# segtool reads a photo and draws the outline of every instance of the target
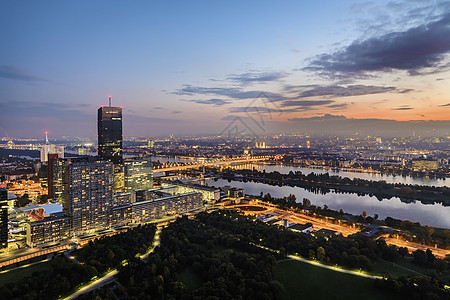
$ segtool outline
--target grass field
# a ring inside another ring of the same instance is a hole
[[[280,262],[278,267],[277,280],[285,286],[285,291],[282,296],[282,299],[343,299],[347,300],[356,299],[361,300],[382,299],[384,300],[397,299],[395,296],[387,292],[375,288],[373,279],[359,277],[354,275],[346,274],[318,267],[298,261],[289,260]]]
[[[34,272],[44,271],[50,269],[50,265],[51,261],[47,261],[45,262],[39,263],[22,268],[20,268],[3,273],[0,274],[0,286],[6,284],[10,282],[19,281],[24,278],[30,276],[32,276]]]

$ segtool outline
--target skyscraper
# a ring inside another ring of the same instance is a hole
[[[108,107],[103,106],[98,109],[98,155],[101,159],[110,161],[115,164],[121,164],[123,160],[122,153],[122,107],[111,107],[111,96]]]
[[[45,132],[46,137],[46,141],[45,145],[41,148],[40,153],[41,162],[43,162],[43,163],[48,161],[48,155],[51,154],[57,154],[57,157],[62,158],[64,158],[64,146],[56,145],[50,143],[48,139],[48,132]]]
[[[64,189],[63,193],[64,197],[63,209],[64,215],[70,217],[71,230],[75,235],[85,231],[105,228],[109,226],[113,188],[113,163],[100,160],[93,157],[87,157],[85,158],[58,160],[64,163],[63,172]]]
[[[0,248],[6,248],[8,245],[8,207],[7,200],[8,198],[6,189],[0,188]]]

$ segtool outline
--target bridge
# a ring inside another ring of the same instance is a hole
[[[269,160],[273,156],[259,156],[257,157],[241,157],[229,159],[217,160],[218,161],[205,162],[189,164],[182,164],[172,163],[167,166],[163,165],[162,167],[158,168],[157,167],[153,169],[153,172],[161,172],[176,171],[196,168],[200,168],[206,166],[221,165],[225,164],[246,163],[262,161]]]

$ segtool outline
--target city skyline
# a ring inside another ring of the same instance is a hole
[[[219,134],[238,118],[258,134],[320,129],[331,133],[366,128],[373,131],[396,130],[401,134],[415,130],[448,133],[450,126],[450,94],[445,88],[449,79],[450,23],[450,4],[445,1],[380,1],[376,3],[352,1],[324,1],[313,3],[286,2],[282,4],[266,2],[212,4],[204,2],[168,4],[139,2],[133,6],[118,2],[72,3],[46,2],[7,3],[1,13],[0,23],[5,45],[0,51],[0,136],[35,137],[48,130],[51,136],[95,136],[96,110],[100,105],[107,105],[108,95],[112,95],[113,106],[124,106],[124,136],[151,136],[165,134]],[[254,120],[260,120],[265,126],[251,125]]]

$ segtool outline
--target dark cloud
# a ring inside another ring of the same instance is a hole
[[[325,115],[319,116],[310,117],[304,118],[292,118],[287,120],[290,121],[295,122],[302,121],[317,121],[336,120],[345,120],[347,119],[345,116],[341,115],[323,114]]]
[[[261,93],[264,93],[265,97],[273,101],[280,101],[288,99],[280,94],[276,93],[256,91],[245,91],[239,88],[225,88],[215,87],[211,88],[205,87],[199,87],[188,85],[186,85],[182,88],[172,93],[178,95],[187,95],[191,96],[202,95],[207,95],[224,96],[228,97],[232,99],[236,99],[240,100],[251,99],[260,97]]]
[[[340,110],[347,109],[348,107],[348,103],[343,103],[339,104],[334,104],[326,106],[329,108],[332,108],[334,110]]]
[[[247,73],[239,74],[234,74],[227,77],[227,79],[233,82],[235,82],[243,84],[260,83],[277,81],[288,76],[289,75],[288,73],[280,72],[251,72]]]
[[[446,103],[448,104],[439,105],[439,107],[450,107],[450,103]]]
[[[415,108],[410,107],[399,107],[397,108],[393,108],[390,110],[411,110]]]
[[[16,66],[8,65],[2,65],[4,66],[0,66],[0,78],[23,81],[31,82],[42,81],[46,81],[46,80],[33,75],[26,70],[22,68]]]
[[[181,111],[175,110],[177,111],[172,111],[172,114],[179,114],[183,112]]]
[[[206,104],[210,105],[221,106],[231,103],[232,102],[227,100],[221,99],[210,99],[206,100],[188,100],[186,101],[193,102],[200,104]]]
[[[161,107],[157,106],[159,107],[155,107],[152,109],[161,110],[163,109],[163,107]]]
[[[294,100],[292,101],[285,101],[280,105],[284,107],[289,106],[309,107],[314,106],[322,106],[330,104],[336,102],[332,100]]]
[[[414,89],[405,89],[399,92],[400,93],[408,93],[414,91]]]
[[[430,68],[436,71],[441,71],[444,67],[440,65],[445,58],[445,54],[450,51],[450,13],[446,13],[439,20],[415,27],[403,32],[396,32],[390,33],[360,41],[356,41],[345,48],[332,54],[323,54],[313,58],[307,67],[302,70],[314,71],[324,76],[335,78],[362,77],[367,77],[369,72],[383,72],[395,70],[404,70],[413,75],[417,75],[424,69]]]
[[[229,110],[230,113],[245,113],[249,114],[251,113],[264,114],[279,113],[296,112],[310,110],[308,107],[304,108],[298,108],[280,109],[264,107],[254,106],[248,106],[246,107],[231,107]]]
[[[320,85],[310,85],[308,86],[289,86],[284,89],[290,92],[298,92],[300,98],[315,97],[322,96],[341,97],[356,96],[374,94],[390,92],[398,90],[394,87],[373,86],[361,85],[351,85],[347,86],[333,85],[324,86]]]
[[[189,85],[185,85],[183,88],[177,90],[177,91],[173,92],[173,94],[180,95],[215,95],[228,96],[236,94],[241,92],[241,90],[236,88],[218,88],[198,87]]]

